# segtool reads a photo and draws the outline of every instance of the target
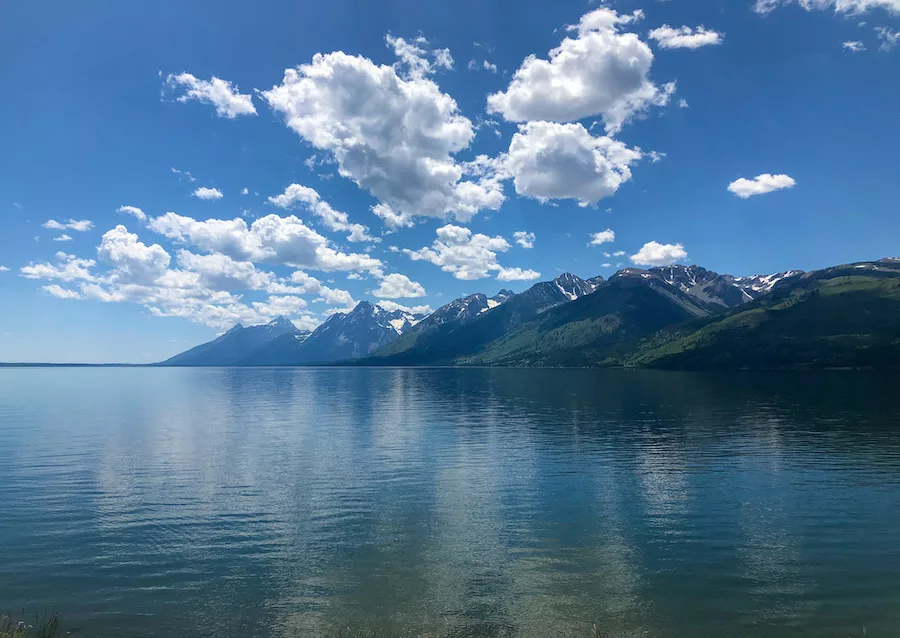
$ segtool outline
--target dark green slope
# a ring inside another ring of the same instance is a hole
[[[777,287],[767,296],[719,318],[688,326],[671,335],[660,334],[640,344],[634,353],[621,355],[620,362],[637,366],[686,369],[739,368],[783,368],[870,367],[887,369],[900,367],[900,261],[886,260],[837,267],[816,271]]]
[[[513,332],[496,339],[481,351],[459,359],[458,363],[474,365],[563,366],[586,366],[607,365],[613,362],[611,357],[628,350],[628,343],[675,324],[706,316],[721,309],[697,300],[654,276],[638,271],[623,271],[589,295],[550,310]]]
[[[536,318],[547,309],[567,303],[572,299],[588,294],[594,285],[566,272],[552,281],[538,283],[522,293],[512,296],[504,303],[467,322],[450,322],[424,330],[415,331],[409,336],[383,348],[360,362],[372,365],[451,365],[466,357],[479,353],[490,343],[503,337],[517,327]]]

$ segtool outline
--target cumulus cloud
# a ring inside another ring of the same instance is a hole
[[[91,259],[81,259],[63,252],[56,252],[56,263],[49,262],[36,264],[32,263],[20,268],[20,274],[24,277],[30,279],[51,279],[60,280],[65,282],[80,281],[92,282],[96,280],[96,276],[91,272],[97,263]]]
[[[389,312],[400,311],[411,314],[422,314],[427,315],[433,312],[432,308],[428,305],[411,306],[407,306],[388,300],[381,300],[376,303],[376,305]]]
[[[98,258],[116,267],[116,277],[135,283],[151,283],[167,272],[171,259],[167,251],[158,244],[148,246],[139,240],[137,235],[129,232],[124,226],[119,225],[103,234],[98,250]]]
[[[72,241],[73,238],[67,234],[63,234],[54,238],[53,237],[53,241],[62,242],[68,241]]]
[[[630,165],[642,157],[641,152],[607,136],[595,137],[581,124],[564,124],[549,122],[530,122],[519,127],[519,131],[513,136],[507,155],[502,161],[502,173],[513,178],[517,193],[544,202],[553,199],[576,199],[584,207],[615,193],[622,184],[631,178]]]
[[[409,298],[422,297],[426,295],[424,287],[417,282],[410,280],[407,276],[397,273],[393,273],[384,276],[379,287],[371,292],[373,295],[380,298]]]
[[[214,106],[218,117],[233,119],[241,115],[255,115],[256,111],[251,95],[240,93],[237,87],[232,85],[229,81],[214,77],[209,80],[202,80],[189,73],[168,74],[165,81],[168,88],[175,90],[183,89],[184,93],[177,98],[178,102],[197,101]]]
[[[852,15],[862,14],[874,9],[882,9],[893,14],[900,14],[900,0],[756,0],[753,10],[760,14],[767,14],[779,7],[789,5],[796,1],[801,7],[808,11],[817,10],[828,10],[833,9],[836,13]]]
[[[82,298],[81,294],[77,291],[63,288],[57,284],[51,284],[49,285],[42,286],[42,289],[53,296],[62,299],[80,299]]]
[[[525,59],[506,90],[488,96],[487,111],[501,114],[506,120],[518,122],[541,120],[560,122],[574,121],[591,116],[602,116],[607,132],[615,132],[631,119],[654,105],[661,106],[667,104],[675,89],[674,82],[660,88],[648,78],[654,55],[648,45],[634,33],[620,31],[622,27],[640,20],[644,16],[640,10],[628,15],[621,15],[611,8],[601,7],[582,16],[579,24],[568,27],[576,36],[565,38],[558,47],[549,52],[549,59],[542,59],[532,55]]]
[[[205,251],[222,253],[236,260],[289,265],[326,271],[344,271],[363,270],[371,272],[380,272],[382,264],[379,260],[364,254],[344,253],[333,249],[326,238],[307,226],[295,216],[282,217],[269,215],[256,220],[249,226],[241,217],[230,220],[212,219],[200,221],[170,212],[149,221],[148,227],[172,240],[192,244]]]
[[[680,48],[696,49],[704,46],[717,45],[721,44],[724,38],[724,34],[708,29],[701,25],[695,29],[687,26],[673,27],[665,24],[661,27],[651,30],[648,34],[649,38],[656,41],[660,47],[665,49]]]
[[[473,234],[470,229],[449,224],[437,229],[436,238],[431,247],[427,247],[417,250],[403,249],[402,252],[414,260],[424,260],[440,267],[443,271],[452,273],[455,278],[463,280],[473,280],[489,277],[491,272],[497,272],[497,279],[506,281],[537,278],[540,274],[535,271],[516,268],[505,268],[497,262],[497,253],[509,251],[510,245],[506,239],[501,236],[492,237],[482,234]]]
[[[679,261],[687,258],[687,254],[682,244],[661,244],[655,241],[650,241],[643,246],[636,254],[630,256],[630,260],[636,265],[653,266],[664,266],[671,265]]]
[[[536,237],[535,233],[524,231],[517,231],[512,234],[514,239],[522,248],[533,248]]]
[[[2,265],[0,265],[0,272],[7,272],[11,269],[9,267]]]
[[[502,281],[531,281],[540,277],[540,272],[530,269],[525,269],[517,267],[511,268],[501,268],[497,276],[497,280]]]
[[[143,210],[137,207],[127,205],[123,205],[118,208],[116,212],[123,214],[128,214],[134,216],[138,220],[142,222],[146,221],[148,217]]]
[[[217,200],[223,198],[223,193],[219,189],[215,188],[200,187],[193,192],[193,196],[199,199],[206,200]]]
[[[268,197],[269,202],[281,208],[290,208],[298,204],[302,205],[318,216],[329,230],[340,232],[349,232],[348,241],[381,241],[369,234],[369,230],[366,226],[356,223],[350,223],[347,213],[337,211],[324,201],[314,189],[294,183],[289,185],[282,194]]]
[[[372,211],[392,227],[409,225],[414,216],[442,217],[450,215],[461,221],[469,220],[482,209],[498,209],[504,200],[501,183],[487,177],[473,178],[453,156],[468,147],[474,135],[472,122],[460,113],[456,102],[426,75],[435,68],[449,64],[445,57],[433,57],[422,63],[415,61],[422,57],[398,39],[389,39],[389,43],[399,55],[401,64],[393,66],[377,65],[367,58],[339,52],[315,55],[311,63],[286,70],[282,83],[261,94],[269,105],[284,117],[286,125],[314,147],[326,153],[337,164],[339,173],[376,197],[379,201]]]
[[[848,50],[854,53],[865,51],[865,46],[863,42],[859,41],[845,41],[842,45],[843,48]]]
[[[602,231],[591,234],[591,238],[590,245],[601,245],[607,243],[615,242],[615,233],[612,229],[607,229]]]
[[[79,232],[85,232],[93,228],[94,225],[92,221],[88,220],[75,220],[70,218],[65,222],[61,222],[51,219],[42,224],[43,228],[55,230],[71,230]]]
[[[198,255],[182,249],[177,254],[177,268],[172,268],[170,255],[158,244],[148,245],[120,225],[104,234],[98,249],[98,257],[108,270],[99,273],[97,262],[58,252],[55,262],[28,265],[21,269],[22,276],[31,279],[48,279],[69,283],[67,288],[52,283],[42,288],[50,294],[64,299],[82,299],[113,303],[134,303],[142,305],[153,315],[184,318],[219,329],[227,328],[237,322],[248,324],[263,323],[278,315],[296,316],[298,326],[314,328],[320,320],[307,310],[308,301],[298,295],[308,293],[329,304],[353,305],[354,301],[348,292],[323,286],[318,280],[299,271],[286,281],[273,274],[257,270],[252,263],[236,261],[222,254]],[[245,304],[236,292],[246,290],[268,293],[265,300]]]
[[[762,174],[752,179],[741,178],[729,184],[728,190],[743,199],[780,190],[794,187],[796,183],[794,179],[787,175],[783,174],[774,175],[770,174]]]

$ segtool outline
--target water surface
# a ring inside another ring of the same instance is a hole
[[[0,609],[60,609],[84,636],[333,636],[340,627],[481,635],[584,635],[593,623],[611,636],[896,636],[900,630],[900,383],[894,378],[859,373],[710,375],[637,371],[444,369],[0,369]]]

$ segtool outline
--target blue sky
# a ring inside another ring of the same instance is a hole
[[[164,0],[156,3],[62,2],[6,3],[0,13],[0,118],[4,123],[0,192],[0,361],[151,362],[208,339],[237,321],[254,324],[283,313],[307,328],[361,300],[434,308],[471,291],[519,290],[568,270],[585,278],[633,265],[693,263],[738,276],[897,255],[900,226],[897,171],[900,52],[900,0],[792,0],[564,2],[349,2],[189,3]]]

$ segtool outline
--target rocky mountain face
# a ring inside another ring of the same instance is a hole
[[[301,342],[284,336],[272,341],[243,361],[244,365],[294,365],[343,361],[361,358],[392,342],[423,319],[425,315],[408,313],[401,310],[389,311],[363,300],[351,312],[334,314]]]
[[[757,299],[704,320],[675,326],[649,340],[638,342],[622,354],[618,362],[626,365],[678,369],[712,369],[735,368],[766,369],[793,368],[855,368],[898,369],[900,362],[900,261],[881,260],[843,265],[805,273],[794,271],[773,276],[748,278],[761,294]]]
[[[221,366],[236,365],[267,344],[281,337],[285,337],[302,343],[311,333],[297,329],[292,322],[283,316],[279,316],[267,324],[247,327],[238,324],[214,340],[198,346],[165,361],[161,365],[196,366]]]
[[[477,313],[463,311],[461,316],[470,318],[464,321],[452,321],[435,324],[430,318],[423,321],[422,325],[405,337],[374,353],[375,358],[400,364],[420,364],[441,362],[477,352],[488,343],[501,337],[516,327],[535,318],[544,311],[592,293],[603,278],[594,278],[594,284],[567,272],[550,281],[540,282],[523,292],[515,295],[509,295],[507,291],[500,291],[505,300],[500,302],[499,296],[493,300],[499,302],[497,306],[485,308],[481,306]],[[433,313],[441,317],[453,316],[463,308],[476,307],[482,303],[477,294],[453,302]],[[489,305],[489,300],[485,300],[483,305]]]
[[[720,274],[697,265],[686,266],[682,265],[663,266],[644,270],[631,268],[622,270],[619,274],[632,274],[645,272],[660,279],[703,302],[730,308],[752,301],[765,294],[781,282],[803,274],[803,271],[790,271],[769,275],[756,275],[748,277],[737,277],[727,274]]]
[[[301,331],[282,316],[263,326],[245,327],[238,325],[216,339],[166,361],[163,365],[292,365],[357,361],[373,364],[410,365],[626,365],[664,367],[864,366],[881,367],[900,366],[900,259],[887,259],[838,266],[811,272],[794,271],[747,277],[722,275],[696,265],[622,269],[605,281],[601,276],[586,280],[567,273],[517,294],[504,289],[492,298],[480,293],[452,301],[426,317],[401,310],[391,311],[363,301],[351,311],[333,315],[312,333]]]

